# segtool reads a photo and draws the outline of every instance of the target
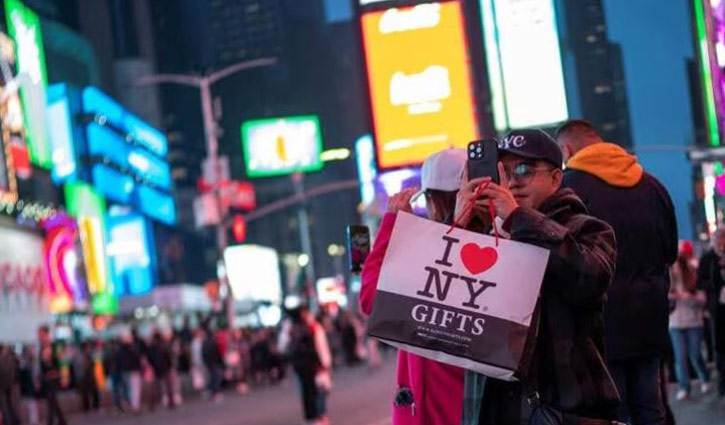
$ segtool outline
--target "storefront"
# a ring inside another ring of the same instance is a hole
[[[0,342],[29,343],[35,341],[37,328],[42,325],[48,324],[51,318],[44,259],[44,238],[41,232],[17,225],[10,218],[0,217]]]

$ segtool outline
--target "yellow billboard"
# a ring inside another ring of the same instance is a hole
[[[465,147],[467,143],[478,138],[478,126],[472,91],[467,42],[460,3],[456,1],[420,4],[416,6],[364,13],[361,18],[378,162],[380,169],[419,165],[428,155],[449,147]]]

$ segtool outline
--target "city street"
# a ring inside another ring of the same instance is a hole
[[[111,416],[105,412],[91,415],[80,415],[70,419],[71,425],[140,425],[144,424],[163,425],[294,425],[303,423],[300,403],[294,382],[289,380],[277,387],[267,387],[252,391],[245,397],[229,391],[221,403],[215,404],[211,401],[195,400],[174,411],[158,410],[153,413],[145,413],[140,416],[127,415],[121,416]],[[334,425],[383,425],[389,423],[389,404],[392,397],[395,369],[394,357],[389,356],[388,363],[379,370],[372,372],[365,367],[341,370],[335,377],[335,387],[328,401],[329,415]]]
[[[196,400],[186,403],[182,408],[173,411],[159,410],[154,413],[144,413],[140,417],[131,415],[119,416],[110,416],[106,413],[76,416],[70,421],[74,425],[92,425],[96,424],[113,425],[248,425],[294,425],[303,423],[298,395],[291,380],[280,386],[260,388],[245,396],[228,392],[223,402],[216,404],[208,401]],[[392,394],[395,371],[392,355],[384,367],[372,373],[366,368],[344,369],[336,374],[335,388],[329,400],[329,411],[332,425],[389,425],[389,403]],[[677,425],[725,425],[725,402],[712,396],[694,396],[693,400],[685,403],[671,402],[677,421]]]

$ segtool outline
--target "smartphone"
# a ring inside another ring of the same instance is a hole
[[[351,225],[347,227],[347,246],[349,266],[351,273],[358,273],[362,271],[362,267],[370,251],[371,244],[370,231],[367,226],[359,225]]]
[[[498,144],[496,139],[492,138],[469,142],[467,152],[468,157],[467,161],[468,175],[469,180],[484,177],[490,177],[496,185],[500,183],[500,177],[498,171],[498,165],[499,161],[498,152]]]

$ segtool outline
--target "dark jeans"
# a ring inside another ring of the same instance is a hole
[[[164,375],[156,376],[154,380],[154,393],[152,401],[152,410],[159,404],[163,404],[164,397],[167,397],[169,409],[174,407],[174,390],[172,374],[169,372]]]
[[[321,391],[317,386],[314,373],[298,373],[298,378],[302,399],[305,420],[309,421],[319,419],[325,416],[326,412],[326,399],[327,395],[325,391]]]
[[[702,384],[709,381],[709,374],[702,355],[703,328],[691,328],[687,329],[670,329],[670,333],[673,345],[676,363],[676,368],[679,386],[679,389],[690,392],[692,375],[688,361],[688,357],[695,370],[696,373]]]
[[[59,425],[67,425],[65,417],[63,413],[57,397],[57,392],[54,388],[52,389],[46,389],[45,392],[46,405],[47,407],[46,413],[47,425],[53,425],[55,422]]]
[[[663,425],[665,421],[665,411],[660,391],[660,361],[658,357],[635,359],[618,362],[611,362],[608,367],[619,392],[622,402],[619,414],[619,420],[632,425]]]
[[[208,367],[209,375],[209,390],[213,396],[217,394],[221,391],[222,382],[223,378],[223,368],[215,366],[210,366],[212,367]]]
[[[83,409],[86,412],[92,409],[95,410],[99,409],[100,403],[100,397],[98,389],[94,378],[79,380],[78,385],[78,390],[81,397]]]
[[[116,408],[122,411],[124,410],[124,403],[129,404],[130,402],[127,386],[125,384],[121,375],[119,374],[113,374],[110,379],[111,379],[113,401]]]
[[[20,425],[20,420],[18,400],[14,387],[0,390],[0,414],[2,414],[3,423],[9,425]]]
[[[725,397],[725,353],[720,353],[716,352],[715,355],[716,365],[718,373],[718,392],[721,397]]]

